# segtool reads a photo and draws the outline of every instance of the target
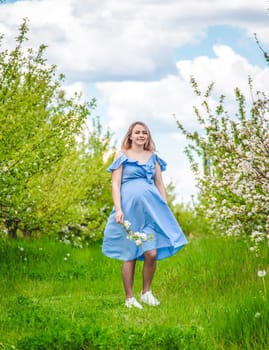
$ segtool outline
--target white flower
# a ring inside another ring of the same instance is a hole
[[[123,224],[127,231],[131,226],[131,223],[127,220],[125,220]]]
[[[258,231],[253,231],[251,235],[253,237],[259,236],[264,234],[263,233]]]
[[[147,237],[145,233],[142,233],[141,232],[140,237],[142,241],[146,241],[147,239]]]
[[[255,318],[260,318],[261,314],[262,313],[258,312],[255,314]]]
[[[264,277],[266,275],[266,271],[264,270],[259,270],[258,273],[257,273],[259,277]]]
[[[127,234],[126,238],[134,241],[136,245],[141,246],[143,243],[144,242],[148,240],[152,240],[153,238],[153,234],[150,234],[148,237],[145,233],[141,232],[133,232],[131,229],[131,223],[127,220],[125,220],[122,225],[125,229],[127,233]]]

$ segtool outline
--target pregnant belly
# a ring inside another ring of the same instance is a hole
[[[121,190],[122,201],[124,202],[129,201],[138,201],[143,199],[143,198],[159,195],[159,193],[155,185],[154,184],[150,184],[147,180],[143,179],[134,179],[136,180],[129,181],[123,184]]]

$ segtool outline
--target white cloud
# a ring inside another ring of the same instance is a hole
[[[259,34],[261,40],[268,40],[269,35],[263,35],[263,32],[268,34],[268,14],[264,0],[253,1],[247,0],[238,0],[232,3],[221,0],[215,0],[213,6],[211,0],[203,1],[194,0],[186,1],[157,1],[141,0],[137,2],[130,0],[87,0],[83,1],[67,0],[34,0],[32,1],[21,1],[11,4],[2,4],[0,15],[1,31],[7,35],[7,41],[11,41],[16,33],[17,27],[25,16],[29,18],[31,31],[29,45],[37,45],[43,43],[48,45],[48,57],[51,62],[57,64],[62,71],[71,79],[98,81],[130,79],[131,80],[155,80],[170,74],[175,74],[175,64],[174,49],[199,40],[206,35],[207,28],[216,24],[242,27],[251,37],[255,31]]]
[[[64,85],[63,87],[66,93],[66,96],[70,98],[71,97],[73,97],[75,93],[80,93],[82,101],[85,101],[86,99],[85,95],[86,93],[86,84],[81,82],[74,82],[76,83],[68,84]]]
[[[228,97],[232,97],[235,86],[246,92],[248,91],[248,76],[251,76],[260,88],[266,90],[267,86],[264,79],[268,75],[269,69],[267,68],[263,69],[257,66],[250,64],[247,59],[234,52],[230,47],[222,45],[215,45],[213,49],[216,56],[215,58],[210,58],[206,56],[196,58],[192,61],[181,61],[176,64],[185,79],[191,75],[198,78],[198,80],[204,90],[211,81],[215,81],[216,90],[218,94],[223,94]]]
[[[104,96],[104,102],[107,106],[110,119],[109,125],[114,130],[121,128],[126,128],[126,118],[133,121],[142,119],[154,125],[154,131],[163,131],[164,124],[166,129],[173,130],[175,124],[172,116],[175,112],[180,111],[182,119],[188,119],[190,112],[185,103],[186,99],[190,101],[191,95],[191,90],[180,77],[176,76],[169,76],[161,80],[150,82],[138,82],[134,81],[101,83],[97,84],[100,94]]]
[[[213,47],[217,58],[210,58],[206,56],[196,58],[192,60],[180,61],[176,64],[179,70],[177,75],[171,75],[158,81],[146,82],[131,81],[98,83],[97,87],[100,93],[103,97],[103,102],[107,107],[107,112],[109,116],[109,124],[113,131],[122,128],[126,128],[128,123],[131,121],[142,119],[153,125],[155,131],[172,131],[174,127],[173,114],[193,128],[194,118],[192,106],[196,105],[198,101],[195,97],[190,86],[190,76],[194,76],[197,81],[200,88],[205,91],[207,87],[211,82],[215,82],[214,95],[217,99],[223,93],[229,101],[234,101],[234,91],[235,87],[240,88],[247,98],[250,98],[248,82],[248,75],[252,77],[255,90],[260,89],[266,92],[269,75],[269,68],[262,68],[252,65],[244,58],[233,51],[230,47],[221,45]]]

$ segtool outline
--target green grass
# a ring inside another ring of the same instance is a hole
[[[183,250],[173,257],[159,262],[152,288],[162,304],[155,308],[145,306],[143,310],[125,308],[121,276],[121,262],[102,256],[100,243],[84,249],[73,248],[50,240],[0,241],[0,349],[42,350],[59,349],[140,349],[155,350],[159,349],[212,350],[228,349],[259,350],[269,348],[269,306],[262,279],[257,276],[260,261],[249,250],[246,243],[235,239],[206,237],[193,239]],[[137,262],[134,293],[138,296],[141,288],[142,262]],[[266,249],[262,263],[268,263],[268,253]],[[264,276],[265,286],[268,290],[268,276]]]

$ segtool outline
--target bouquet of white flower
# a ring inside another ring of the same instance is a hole
[[[122,225],[126,231],[127,233],[127,239],[132,240],[134,240],[135,244],[139,246],[142,246],[143,242],[150,241],[152,241],[154,237],[153,234],[147,235],[145,233],[137,232],[133,232],[131,229],[131,223],[127,220],[125,220]]]

